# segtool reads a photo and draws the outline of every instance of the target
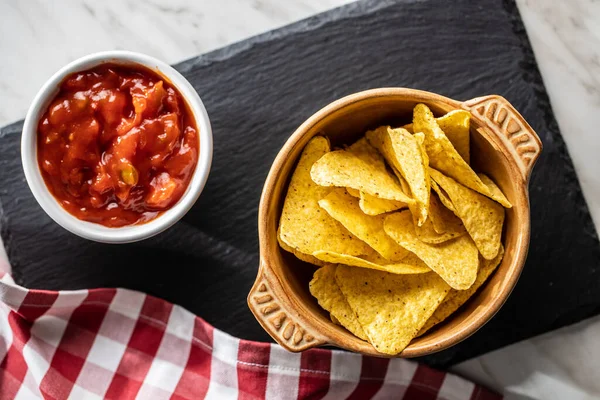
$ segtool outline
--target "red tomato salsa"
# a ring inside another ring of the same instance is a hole
[[[147,68],[106,64],[86,71],[72,74],[63,81],[57,94],[40,120],[38,128],[38,162],[46,185],[62,207],[79,219],[113,227],[144,223],[154,218],[175,204],[186,190],[197,164],[199,151],[198,132],[191,112],[181,94],[158,74]]]

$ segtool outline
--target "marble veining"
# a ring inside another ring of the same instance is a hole
[[[6,57],[0,64],[0,126],[23,118],[30,101],[44,81],[66,63],[91,52],[114,49],[124,49],[146,53],[172,63],[215,49],[346,3],[352,0],[147,0],[143,1],[125,0],[21,0],[0,0],[0,53]],[[600,120],[600,0],[551,1],[547,0],[516,0],[528,33],[560,128],[574,162],[584,193],[597,228],[600,224],[600,137],[597,132]],[[456,366],[453,370],[505,393],[509,399],[589,399],[600,398],[600,316],[562,329],[500,349]]]

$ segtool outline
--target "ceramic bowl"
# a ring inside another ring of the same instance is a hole
[[[173,225],[192,207],[202,191],[207,180],[211,165],[213,151],[211,126],[207,112],[200,98],[194,88],[179,72],[164,62],[143,54],[125,51],[110,51],[91,54],[72,62],[61,69],[48,80],[36,95],[25,118],[21,143],[21,157],[27,183],[38,203],[51,218],[65,229],[83,238],[106,243],[125,243],[138,241],[156,235]],[[69,74],[94,68],[104,63],[128,65],[140,65],[154,71],[165,78],[180,92],[193,114],[199,133],[200,144],[198,161],[192,178],[185,192],[176,204],[151,221],[143,224],[113,228],[80,220],[66,211],[48,190],[41,173],[37,159],[37,129],[39,120],[58,91],[61,83]]]
[[[524,119],[504,98],[494,95],[477,98],[462,102],[428,92],[402,88],[381,88],[362,92],[347,96],[325,107],[313,115],[296,130],[277,155],[264,185],[259,207],[260,264],[257,277],[248,297],[248,305],[261,325],[280,345],[291,351],[300,351],[317,346],[331,345],[368,355],[381,356],[372,345],[356,337],[343,328],[332,323],[327,312],[323,310],[309,292],[308,284],[316,267],[306,263],[280,248],[277,239],[277,227],[289,180],[303,148],[314,135],[324,135],[330,138],[333,147],[351,143],[368,130],[385,124],[400,125],[411,121],[413,107],[418,103],[426,103],[437,117],[457,108],[472,112],[471,131],[471,158],[474,169],[493,177],[513,206],[506,213],[503,240],[506,251],[503,261],[488,281],[464,306],[436,328],[412,341],[398,356],[403,357],[416,357],[443,350],[460,342],[474,333],[493,317],[507,299],[517,282],[525,263],[530,237],[530,213],[528,193],[529,176],[542,148],[540,139]]]

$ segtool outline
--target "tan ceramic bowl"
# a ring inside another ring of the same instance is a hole
[[[530,214],[528,194],[528,183],[531,171],[542,149],[540,139],[519,113],[503,97],[492,95],[461,102],[428,92],[402,88],[381,88],[353,94],[336,101],[317,112],[299,127],[282,148],[272,166],[264,186],[259,208],[260,265],[256,281],[248,296],[248,304],[260,324],[280,345],[291,351],[300,351],[316,346],[331,345],[368,355],[381,356],[371,345],[331,322],[327,312],[323,310],[309,292],[308,284],[316,267],[303,262],[280,248],[277,239],[277,229],[283,202],[291,175],[303,148],[312,137],[319,134],[329,137],[333,146],[351,143],[368,130],[385,124],[400,125],[411,121],[413,107],[418,103],[426,103],[437,116],[455,109],[466,109],[472,113],[471,134],[471,159],[476,171],[484,172],[495,180],[514,207],[507,210],[504,231],[505,256],[500,266],[484,286],[458,311],[438,327],[411,342],[399,356],[404,357],[416,357],[443,350],[467,338],[488,322],[504,303],[514,287],[524,266],[528,250],[530,234]]]

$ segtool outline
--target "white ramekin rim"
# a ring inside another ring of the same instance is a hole
[[[44,84],[35,97],[26,115],[21,138],[21,158],[26,180],[35,198],[45,212],[57,223],[67,230],[79,236],[90,240],[107,243],[129,243],[149,238],[169,228],[185,215],[194,204],[205,186],[211,167],[213,151],[213,139],[209,117],[202,101],[192,85],[177,71],[168,64],[147,55],[126,51],[105,51],[91,54],[76,60],[63,67]],[[182,95],[192,112],[199,132],[200,150],[197,164],[191,180],[185,192],[176,204],[153,220],[143,224],[112,228],[78,219],[63,208],[49,191],[41,174],[37,158],[37,133],[38,121],[51,101],[58,91],[58,87],[65,77],[73,73],[89,69],[104,63],[138,64],[156,71],[167,79]]]

